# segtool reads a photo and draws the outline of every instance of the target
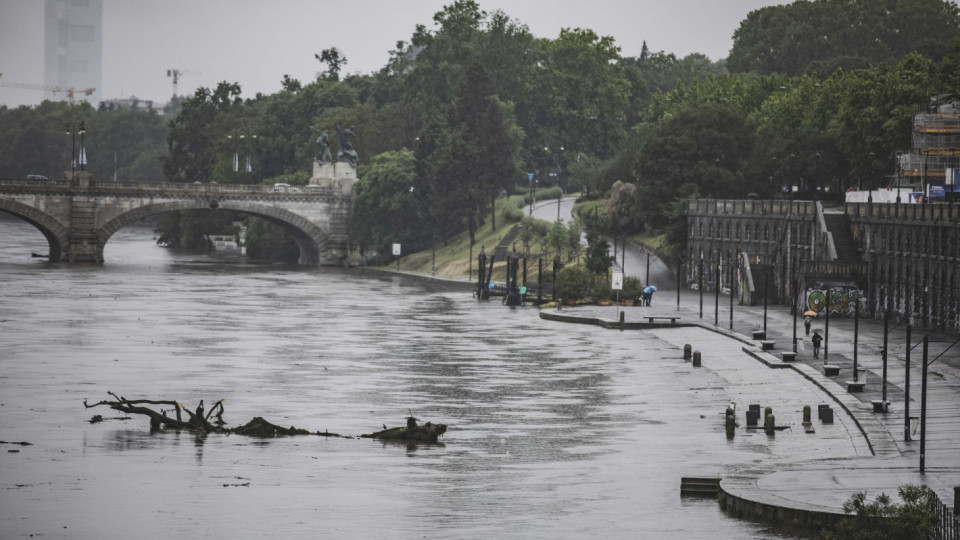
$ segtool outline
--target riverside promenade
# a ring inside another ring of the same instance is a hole
[[[912,329],[909,416],[917,418],[908,425],[909,441],[905,436],[906,322],[890,322],[888,335],[887,412],[875,412],[873,402],[881,400],[883,381],[883,321],[864,318],[858,322],[857,357],[862,392],[849,392],[847,383],[853,380],[854,319],[831,317],[827,350],[814,360],[810,336],[805,335],[801,316],[797,318],[797,336],[802,340],[795,362],[783,362],[781,353],[792,351],[794,315],[784,306],[768,306],[766,339],[773,342],[771,350],[762,350],[761,341],[753,339],[753,332],[763,330],[764,306],[733,306],[733,330],[730,330],[730,296],[720,295],[718,306],[714,293],[703,293],[702,316],[699,292],[682,291],[678,307],[676,291],[656,293],[650,307],[585,306],[543,310],[541,318],[603,326],[629,340],[629,332],[650,332],[682,353],[685,343],[701,353],[703,367],[721,377],[736,409],[737,424],[734,437],[750,437],[753,444],[766,445],[766,458],[748,466],[725,467],[719,463],[716,475],[722,477],[720,499],[735,514],[750,518],[768,518],[816,527],[830,524],[843,515],[842,505],[855,493],[866,492],[869,501],[884,492],[898,503],[897,488],[908,483],[930,487],[949,508],[954,508],[955,487],[960,486],[960,344],[957,329],[937,332],[917,326]],[[920,474],[920,431],[922,368],[922,339],[929,331],[925,472]],[[747,429],[745,414],[749,405],[772,406],[777,425],[787,427],[773,435]],[[817,418],[820,404],[832,407],[835,421],[830,425]],[[812,434],[801,425],[803,405],[812,407]],[[652,325],[643,317],[680,317],[675,325],[661,319]],[[839,375],[825,375],[824,363],[839,367]],[[824,333],[825,321],[817,318],[811,327]],[[622,311],[626,329],[618,331]]]

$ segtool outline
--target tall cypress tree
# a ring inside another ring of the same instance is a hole
[[[488,208],[492,211],[496,196],[515,181],[519,173],[516,166],[517,142],[511,137],[502,104],[497,100],[493,84],[483,68],[477,63],[473,63],[466,72],[458,88],[455,101],[447,116],[448,129],[429,158],[434,164],[430,167],[438,224],[443,226],[468,229],[472,242],[476,231],[483,222],[483,215]]]

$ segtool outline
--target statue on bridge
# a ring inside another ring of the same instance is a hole
[[[329,145],[329,136],[327,130],[320,131],[309,125],[310,130],[319,134],[317,139],[318,151],[314,160],[319,163],[328,163],[333,161]]]
[[[341,130],[339,124],[335,124],[338,134],[339,150],[337,158],[338,161],[345,161],[356,167],[357,163],[358,155],[356,151],[352,146],[351,139],[356,136],[353,125],[349,126],[346,130]]]

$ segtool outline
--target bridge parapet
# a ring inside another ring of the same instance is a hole
[[[96,181],[77,183],[62,180],[0,179],[0,209],[22,218],[40,229],[50,243],[50,261],[65,259],[70,262],[103,262],[103,248],[109,238],[123,226],[152,215],[183,210],[211,210],[232,211],[258,216],[280,226],[290,232],[300,249],[300,264],[339,265],[359,257],[349,241],[349,223],[353,207],[353,190],[338,189],[334,186],[311,186],[278,189],[268,185],[197,183],[110,182]]]
[[[11,179],[0,179],[0,191],[4,191],[24,189],[42,191],[91,191],[125,193],[150,193],[180,195],[188,194],[199,195],[252,195],[272,197],[306,197],[320,195],[332,196],[338,195],[331,187],[311,186],[295,187],[278,191],[274,186],[254,184],[182,183],[160,182],[132,182],[92,181],[88,188],[81,188],[67,181],[59,180]]]

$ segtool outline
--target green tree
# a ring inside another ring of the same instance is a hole
[[[220,121],[223,117],[217,113],[225,113],[242,105],[240,97],[241,90],[239,84],[222,82],[213,91],[202,87],[197,89],[193,97],[185,101],[180,112],[169,124],[168,142],[169,154],[163,160],[163,170],[168,181],[207,181],[211,179],[218,156],[218,150],[223,147],[216,138],[226,136],[224,132],[227,127]]]
[[[339,76],[342,69],[348,62],[347,58],[343,56],[340,50],[335,47],[325,49],[319,54],[314,55],[318,61],[327,65],[327,69],[322,78],[329,81],[340,81]]]
[[[673,201],[678,198],[683,199],[694,193],[712,197],[745,197],[752,187],[745,182],[744,172],[754,152],[754,133],[743,115],[730,106],[708,103],[678,113],[658,125],[656,131],[645,144],[642,153],[642,176],[636,180],[639,190],[640,207],[645,225],[659,230],[668,223],[667,216]]]
[[[910,52],[916,51],[937,60],[950,52],[951,43],[960,36],[960,10],[954,2],[939,0],[879,0],[868,2],[853,0],[815,0],[767,7],[751,12],[734,33],[734,44],[727,62],[729,69],[736,72],[753,71],[766,74],[773,73],[795,76],[808,72],[811,66],[832,68],[838,66],[866,67],[870,63],[886,63],[895,62]],[[833,71],[823,71],[821,75],[828,76]]]
[[[373,157],[365,175],[357,184],[351,233],[354,240],[362,245],[373,247],[381,254],[390,254],[390,244],[396,242],[402,243],[407,251],[414,252],[429,246],[432,232],[429,222],[429,217],[424,215],[425,209],[417,191],[416,165],[413,151],[404,150],[387,152]]]
[[[938,502],[934,492],[925,486],[905,485],[897,489],[902,504],[893,503],[889,497],[882,493],[872,502],[868,501],[865,492],[857,493],[843,504],[844,513],[854,515],[842,520],[838,526],[835,534],[827,532],[826,537],[848,540],[910,540],[933,537],[936,520],[936,506]]]
[[[434,146],[430,153],[420,157],[429,161],[422,169],[429,176],[438,226],[451,231],[468,230],[472,243],[477,229],[483,222],[483,214],[489,209],[493,212],[495,196],[515,183],[520,175],[516,167],[517,141],[512,138],[504,114],[504,109],[494,96],[492,84],[481,66],[475,62],[468,70],[458,89],[457,98],[447,117],[446,126],[441,129],[437,123],[424,135],[425,143],[421,150]]]
[[[588,248],[586,256],[586,268],[592,273],[605,275],[610,267],[613,260],[609,253],[610,245],[608,241],[597,233],[592,231],[588,231],[586,239],[588,244]]]

